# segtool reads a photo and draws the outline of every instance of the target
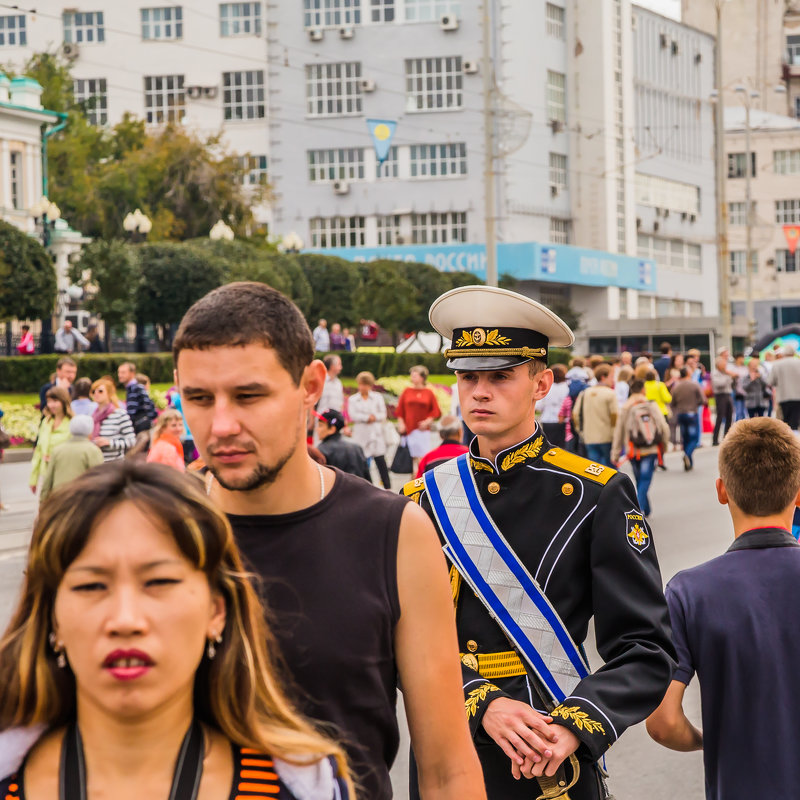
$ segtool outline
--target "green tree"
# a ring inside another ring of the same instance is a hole
[[[327,318],[331,323],[336,322],[349,326],[356,325],[361,317],[356,300],[356,295],[361,287],[361,278],[357,265],[338,257],[316,254],[299,254],[296,258],[307,279],[312,291],[312,299],[306,317],[311,327],[315,326],[319,318]]]
[[[399,272],[413,288],[415,297],[414,313],[401,321],[401,329],[405,331],[426,331],[432,329],[428,317],[428,310],[436,298],[452,287],[447,275],[431,265],[418,262],[397,262]]]
[[[86,292],[85,308],[103,318],[105,325],[105,338],[106,350],[110,352],[110,340],[112,327],[119,327],[134,319],[136,308],[136,294],[141,278],[138,261],[133,247],[118,240],[95,240],[83,250],[80,261],[72,265],[70,279],[82,286]]]
[[[57,281],[52,261],[49,255],[37,240],[23,233],[13,225],[0,221],[0,319],[48,319],[53,313],[57,291]]]
[[[378,260],[367,265],[366,278],[356,295],[356,302],[362,317],[373,319],[382,327],[391,332],[394,346],[398,344],[400,332],[408,330],[405,323],[410,319],[418,319],[423,310],[413,283],[406,277],[403,263],[389,260]]]
[[[138,323],[153,323],[159,328],[161,345],[168,349],[171,343],[173,326],[178,323],[191,305],[211,290],[221,285],[225,278],[225,265],[221,259],[211,254],[202,254],[189,245],[177,243],[142,244],[136,250],[138,256],[141,281],[137,287],[135,316]]]

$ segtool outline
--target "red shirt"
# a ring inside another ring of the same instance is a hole
[[[410,433],[418,428],[421,421],[428,418],[437,419],[442,415],[434,394],[431,389],[424,387],[418,389],[411,387],[404,390],[399,399],[396,409],[396,416],[403,419],[406,426],[406,432]]]
[[[446,442],[428,453],[420,460],[418,471],[415,477],[420,478],[426,470],[427,466],[433,462],[447,460],[454,458],[464,453],[468,452],[468,447],[459,443],[451,442]]]

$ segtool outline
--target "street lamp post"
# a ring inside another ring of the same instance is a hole
[[[136,208],[134,212],[129,212],[122,221],[123,229],[130,234],[132,243],[137,244],[146,240],[147,234],[152,230],[152,222],[146,214],[142,213],[140,209]],[[135,346],[135,351],[141,353],[147,350],[144,331],[144,324],[137,319],[136,323]],[[106,340],[110,343],[110,334],[106,334],[109,338]]]
[[[745,189],[746,239],[745,260],[747,336],[749,345],[753,344],[755,337],[755,325],[753,292],[752,259],[753,255],[752,246],[752,237],[753,221],[751,187],[752,171],[751,114],[752,102],[760,97],[760,93],[755,90],[747,91],[743,85],[735,86],[735,91],[743,101],[745,109],[745,176],[746,180]]]
[[[42,244],[47,251],[50,245],[52,228],[61,215],[59,207],[44,196],[30,208],[30,213],[34,219],[34,224],[41,224],[41,238]],[[52,314],[42,319],[42,327],[40,339],[40,353],[53,353],[54,337],[52,327]],[[60,317],[63,304],[62,293],[66,288],[62,275],[57,275],[57,281],[59,312]]]
[[[279,249],[286,253],[296,254],[302,251],[304,247],[304,241],[296,232],[292,231],[283,238],[279,246]]]

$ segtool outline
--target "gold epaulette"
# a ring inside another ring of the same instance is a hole
[[[411,498],[413,501],[418,503],[421,494],[424,489],[424,478],[418,478],[407,482],[403,488],[403,492],[404,496]]]
[[[544,453],[543,460],[549,464],[559,467],[566,471],[603,485],[607,483],[616,473],[615,469],[596,463],[560,448],[553,447]]]

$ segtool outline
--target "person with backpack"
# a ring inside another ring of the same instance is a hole
[[[135,433],[148,432],[157,416],[157,412],[153,402],[142,385],[136,379],[136,365],[132,362],[125,362],[118,367],[118,382],[125,387],[126,391],[125,409],[133,424]]]
[[[669,427],[663,414],[656,403],[646,399],[644,381],[634,379],[631,384],[629,401],[622,408],[616,424],[612,446],[612,462],[617,463],[625,447],[632,467],[636,484],[639,504],[646,517],[650,515],[651,509],[648,494],[657,462],[660,445],[666,445],[669,441]]]

